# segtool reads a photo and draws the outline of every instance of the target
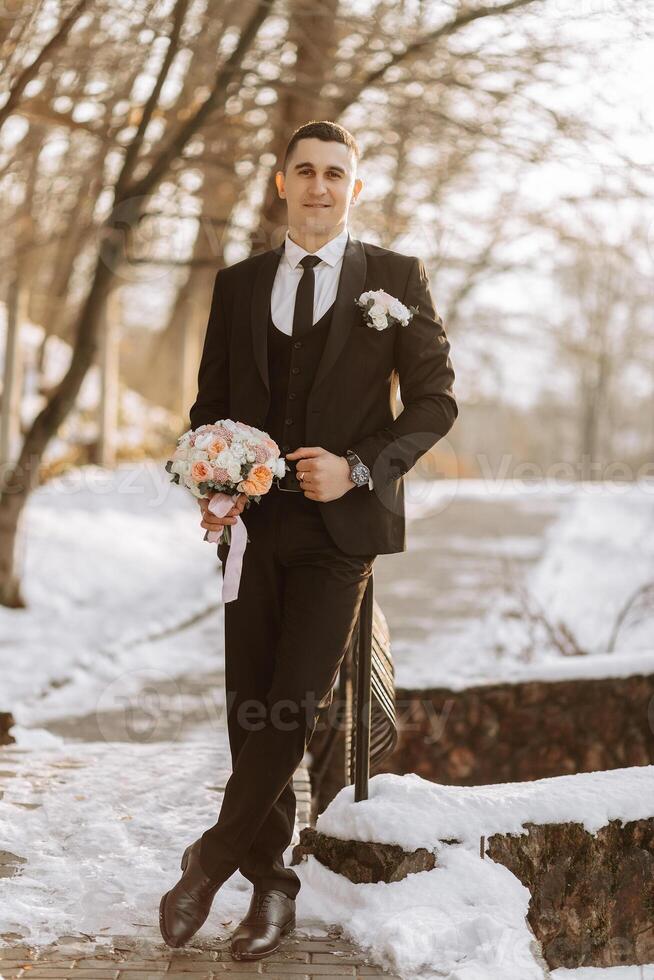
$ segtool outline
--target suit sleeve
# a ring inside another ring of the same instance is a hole
[[[211,305],[198,374],[198,393],[195,401],[189,411],[190,428],[194,429],[201,425],[214,422],[219,419],[228,417],[229,405],[229,340],[224,299],[224,270],[219,270],[215,278]]]
[[[391,425],[375,432],[350,446],[370,469],[375,485],[379,489],[402,476],[441,438],[447,434],[459,414],[453,387],[455,375],[450,358],[450,345],[441,319],[435,308],[424,263],[420,258],[414,258],[403,299],[405,305],[419,307],[407,326],[397,325],[395,357],[403,409]]]

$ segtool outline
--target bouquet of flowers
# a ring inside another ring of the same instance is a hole
[[[284,477],[286,464],[275,441],[265,432],[245,423],[224,419],[185,432],[179,439],[172,458],[166,461],[165,470],[172,474],[171,481],[187,488],[197,498],[209,498],[208,509],[217,516],[223,516],[233,507],[233,498],[242,492],[248,496],[247,507],[253,498],[258,504],[262,495],[270,490],[274,477]],[[204,536],[206,541],[231,544],[223,584],[223,601],[229,601],[237,597],[243,555],[247,540],[247,532],[239,515],[234,525],[225,525],[221,532],[208,531]]]

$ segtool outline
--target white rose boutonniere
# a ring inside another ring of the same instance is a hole
[[[419,312],[418,307],[411,306],[407,307],[396,298],[381,289],[363,292],[355,302],[363,311],[365,324],[377,330],[382,330],[396,324],[407,326],[414,314]]]

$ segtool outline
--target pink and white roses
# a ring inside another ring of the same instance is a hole
[[[413,316],[419,312],[418,307],[411,306],[407,308],[403,303],[382,289],[363,292],[355,302],[363,311],[365,324],[377,330],[382,330],[397,324],[407,326]]]
[[[256,499],[269,490],[274,477],[283,477],[286,467],[285,459],[280,458],[279,447],[266,433],[247,424],[226,419],[200,426],[194,430],[189,430],[181,436],[171,459],[166,462],[165,468],[172,476],[172,481],[184,486],[196,497],[210,497],[214,491],[235,495],[243,493]]]
[[[166,461],[165,470],[172,474],[171,480],[185,487],[197,498],[209,498],[208,509],[217,516],[224,516],[232,509],[234,497],[242,492],[248,496],[247,507],[253,498],[257,503],[270,490],[274,477],[284,477],[287,462],[281,457],[278,445],[267,433],[246,423],[224,419],[185,432],[179,439],[172,458]],[[212,543],[225,543],[230,545],[223,580],[223,602],[237,599],[243,556],[247,541],[246,529],[239,514],[234,525],[224,525],[220,532],[207,531],[204,539]]]

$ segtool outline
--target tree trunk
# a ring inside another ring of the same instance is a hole
[[[25,319],[25,289],[18,272],[14,271],[9,284],[7,300],[7,322],[2,397],[2,411],[0,415],[0,466],[9,466],[17,448],[20,435],[20,410],[23,369],[20,342],[20,328]]]
[[[259,29],[270,13],[269,4],[261,0],[244,25],[237,44],[225,63],[219,67],[210,93],[193,114],[185,119],[156,157],[147,174],[134,183],[133,175],[138,163],[147,126],[159,102],[159,96],[175,56],[189,0],[176,0],[169,44],[154,87],[144,107],[135,137],[126,149],[122,169],[114,187],[114,205],[111,213],[100,229],[98,252],[89,290],[76,322],[75,339],[69,368],[47,403],[32,423],[16,463],[4,475],[0,497],[0,601],[7,605],[23,604],[14,565],[14,553],[20,516],[30,493],[39,483],[40,464],[46,447],[72,408],[84,378],[96,355],[102,314],[117,273],[128,251],[133,230],[137,228],[150,197],[172,164],[182,153],[191,138],[226,101],[230,84],[240,75],[242,62],[256,39]]]
[[[14,553],[17,540],[20,516],[32,490],[38,486],[41,460],[48,443],[70,411],[89,367],[96,353],[100,320],[110,286],[121,258],[122,232],[116,224],[113,230],[105,229],[104,245],[100,250],[90,290],[80,314],[75,344],[69,369],[48,402],[35,419],[28,433],[15,465],[5,468],[0,496],[0,602],[8,607],[25,606],[21,593],[18,575],[14,567]]]
[[[289,16],[289,40],[296,46],[296,60],[293,72],[294,87],[286,90],[279,96],[274,136],[267,150],[275,156],[277,163],[276,170],[282,168],[284,150],[292,132],[309,119],[333,118],[327,101],[321,94],[321,90],[327,80],[333,64],[333,53],[337,44],[336,27],[339,0],[328,0],[319,7],[305,0],[295,0]],[[252,252],[273,247],[283,238],[287,227],[287,205],[285,200],[279,198],[274,180],[268,180],[258,222],[251,236]]]
[[[107,468],[115,466],[119,405],[119,346],[121,315],[120,297],[117,289],[113,289],[106,304],[103,328],[101,335],[99,367],[101,380],[98,423],[99,431],[95,457],[97,465]]]
[[[25,499],[18,493],[8,493],[4,491],[4,480],[3,483],[3,492],[0,498],[0,604],[12,608],[23,608],[25,604],[20,587],[20,578],[14,564],[15,549],[20,516]]]

